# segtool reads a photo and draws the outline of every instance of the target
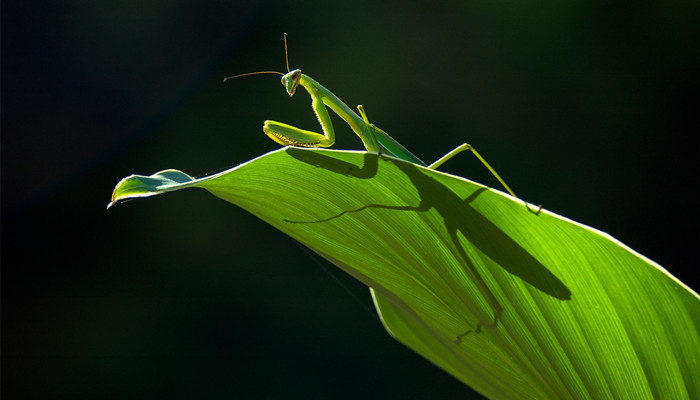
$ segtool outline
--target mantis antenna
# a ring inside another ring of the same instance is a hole
[[[259,72],[254,72],[241,74],[224,78],[223,81],[224,82],[231,79],[247,76],[261,74],[273,74],[284,75],[283,73],[276,71],[257,71]]]
[[[226,82],[228,80],[246,76],[262,74],[276,74],[284,76],[286,74],[276,71],[257,71],[259,72],[254,72],[241,74],[224,78],[222,82]],[[285,50],[285,59],[288,73],[290,71],[289,66],[288,56],[287,37],[287,32],[283,33]]]
[[[288,59],[288,55],[287,38],[287,34],[285,31],[283,34],[284,39],[285,51],[285,62],[286,60],[287,71],[290,72],[290,69]]]

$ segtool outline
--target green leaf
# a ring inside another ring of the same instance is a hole
[[[489,398],[528,398],[609,398],[697,398],[700,393],[700,297],[663,269],[608,235],[545,210],[537,215],[534,208],[512,197],[467,180],[388,157],[359,152],[283,148],[219,174],[197,179],[172,169],[149,176],[130,175],[116,186],[111,205],[135,197],[142,197],[195,186],[243,208],[301,242],[371,288],[382,322],[395,338]]]

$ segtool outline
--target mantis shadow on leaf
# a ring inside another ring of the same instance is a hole
[[[368,153],[364,153],[364,161],[362,167],[358,167],[354,164],[331,157],[311,151],[295,147],[288,147],[285,151],[286,153],[297,160],[316,167],[325,169],[332,172],[350,177],[362,179],[370,179],[376,176],[378,169],[378,161],[379,157],[375,154]]]
[[[481,328],[494,328],[503,311],[501,306],[478,271],[470,254],[460,240],[460,236],[491,261],[540,291],[559,300],[571,300],[571,290],[540,262],[493,223],[472,207],[471,203],[488,189],[480,188],[465,198],[461,198],[450,189],[429,175],[429,171],[410,163],[389,157],[381,157],[383,161],[391,163],[407,177],[417,190],[420,200],[419,205],[397,205],[367,204],[355,209],[343,211],[327,218],[313,221],[284,221],[290,223],[299,223],[314,224],[328,222],[352,213],[357,213],[367,209],[385,209],[412,212],[426,212],[432,209],[438,212],[444,222],[444,226],[461,260],[464,270],[492,309],[491,321],[485,322],[483,317],[478,318],[479,322],[473,330],[478,333]],[[314,152],[289,147],[286,152],[299,161],[352,178],[371,179],[377,175],[379,158],[376,154],[366,153],[361,167],[338,159]],[[463,336],[470,332],[466,332],[457,337],[457,342]],[[475,315],[484,314],[476,311]]]

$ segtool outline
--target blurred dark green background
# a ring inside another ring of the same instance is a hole
[[[221,83],[223,76],[266,69],[284,70],[282,31],[290,33],[290,61],[352,105],[364,104],[371,120],[429,162],[466,140],[478,148],[522,198],[609,233],[662,265],[688,284],[697,288],[698,246],[698,207],[692,191],[697,184],[699,43],[697,1],[639,1],[626,6],[608,1],[450,1],[446,2],[196,1],[7,1],[2,2],[2,392],[4,399],[247,398],[310,398],[437,399],[468,398],[474,392],[392,340],[374,317],[367,290],[254,217],[202,191],[189,191],[130,203],[105,211],[113,186],[125,175],[177,167],[195,176],[240,163],[279,147],[262,134],[262,122],[268,118],[318,130],[306,92],[289,99],[276,76],[258,76]],[[452,160],[444,169],[496,187],[493,178],[469,155]],[[358,139],[337,118],[338,148],[362,148]],[[334,272],[340,285],[319,264]]]

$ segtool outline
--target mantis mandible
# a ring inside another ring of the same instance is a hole
[[[346,122],[362,141],[367,151],[379,154],[388,154],[402,160],[417,164],[432,169],[436,169],[457,154],[469,149],[513,197],[518,198],[500,176],[476,150],[469,144],[465,143],[457,147],[430,165],[426,164],[384,131],[369,122],[362,105],[357,106],[361,116],[359,116],[332,92],[310,77],[303,74],[299,68],[290,71],[288,57],[286,33],[284,33],[285,56],[288,73],[283,73],[275,71],[262,71],[237,75],[225,78],[224,82],[230,79],[257,74],[277,74],[282,76],[281,81],[290,97],[294,95],[296,90],[300,85],[310,94],[312,101],[312,108],[320,123],[323,134],[300,129],[284,123],[268,120],[264,122],[263,132],[278,144],[301,147],[331,147],[335,142],[335,132],[326,106],[332,110]]]

